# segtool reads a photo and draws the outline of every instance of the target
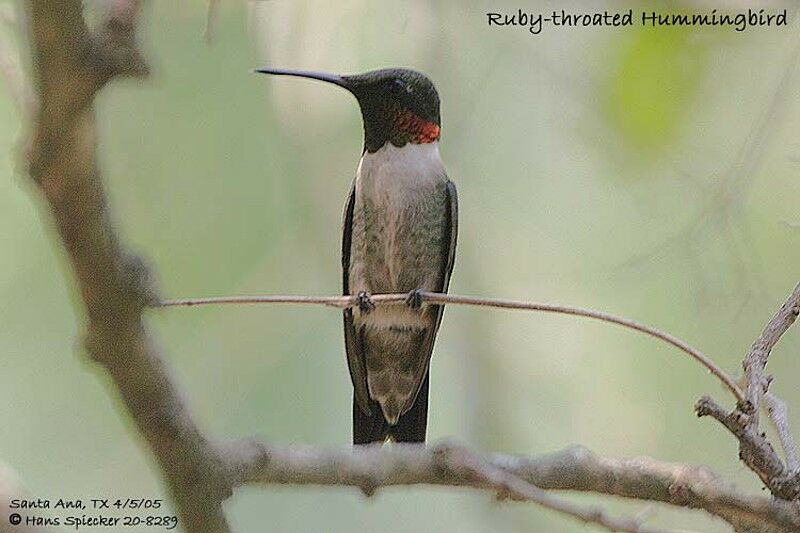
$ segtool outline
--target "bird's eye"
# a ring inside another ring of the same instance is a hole
[[[405,81],[399,78],[395,78],[393,81],[394,88],[399,91],[402,90],[407,92],[409,87],[408,87]]]

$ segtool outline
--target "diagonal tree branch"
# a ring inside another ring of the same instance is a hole
[[[33,0],[29,7],[34,69],[39,103],[29,155],[30,173],[45,198],[78,285],[87,323],[86,348],[91,357],[108,371],[130,415],[160,465],[184,528],[193,532],[229,532],[221,503],[231,490],[216,449],[198,430],[142,319],[142,310],[155,298],[144,262],[124,248],[113,226],[97,160],[92,101],[96,92],[115,76],[144,75],[147,69],[136,47],[134,28],[140,2],[115,0],[106,23],[93,35],[86,26],[80,0]]]
[[[755,341],[745,358],[743,364],[747,386],[747,399],[751,406],[752,412],[751,424],[757,425],[760,399],[767,390],[769,385],[764,373],[770,353],[783,335],[797,319],[800,314],[800,283],[798,283],[791,295],[765,327],[759,338]]]

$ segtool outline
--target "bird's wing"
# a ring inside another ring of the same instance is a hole
[[[344,309],[343,315],[345,346],[349,370],[354,389],[355,401],[366,415],[371,415],[369,394],[368,393],[364,354],[360,349],[354,324],[352,308]],[[343,278],[343,295],[349,295],[349,273],[352,237],[352,227],[355,197],[355,180],[345,205],[343,221],[342,256],[341,255]]]
[[[446,222],[444,234],[445,246],[443,247],[441,281],[438,291],[447,293],[455,259],[455,253],[457,241],[458,225],[458,207],[457,192],[455,184],[448,180],[446,186]],[[404,411],[409,409],[413,406],[421,386],[428,371],[431,356],[435,339],[444,311],[444,305],[431,305],[425,311],[430,320],[431,326],[422,342],[421,351],[425,356],[416,370],[414,378],[415,390],[404,407]]]
[[[453,182],[448,180],[447,185],[448,214],[446,236],[449,240],[449,246],[447,250],[446,265],[443,275],[443,282],[441,291],[445,293],[448,291],[450,279],[454,267],[458,228],[458,202],[456,186]],[[439,306],[440,311],[438,315],[437,325],[437,329],[442,317],[444,306]]]

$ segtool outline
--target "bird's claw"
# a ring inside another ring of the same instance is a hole
[[[416,289],[409,292],[405,302],[407,305],[413,309],[419,309],[423,303],[422,289]]]
[[[369,293],[365,291],[360,291],[357,295],[357,303],[359,310],[363,313],[368,313],[375,309],[375,305],[371,298]]]

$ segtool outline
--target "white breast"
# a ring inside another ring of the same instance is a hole
[[[419,144],[408,143],[400,148],[388,142],[382,148],[373,153],[365,152],[359,164],[356,180],[356,197],[366,195],[373,197],[380,192],[390,197],[403,196],[405,192],[411,192],[420,187],[426,187],[445,176],[445,171],[440,155],[438,142]]]

